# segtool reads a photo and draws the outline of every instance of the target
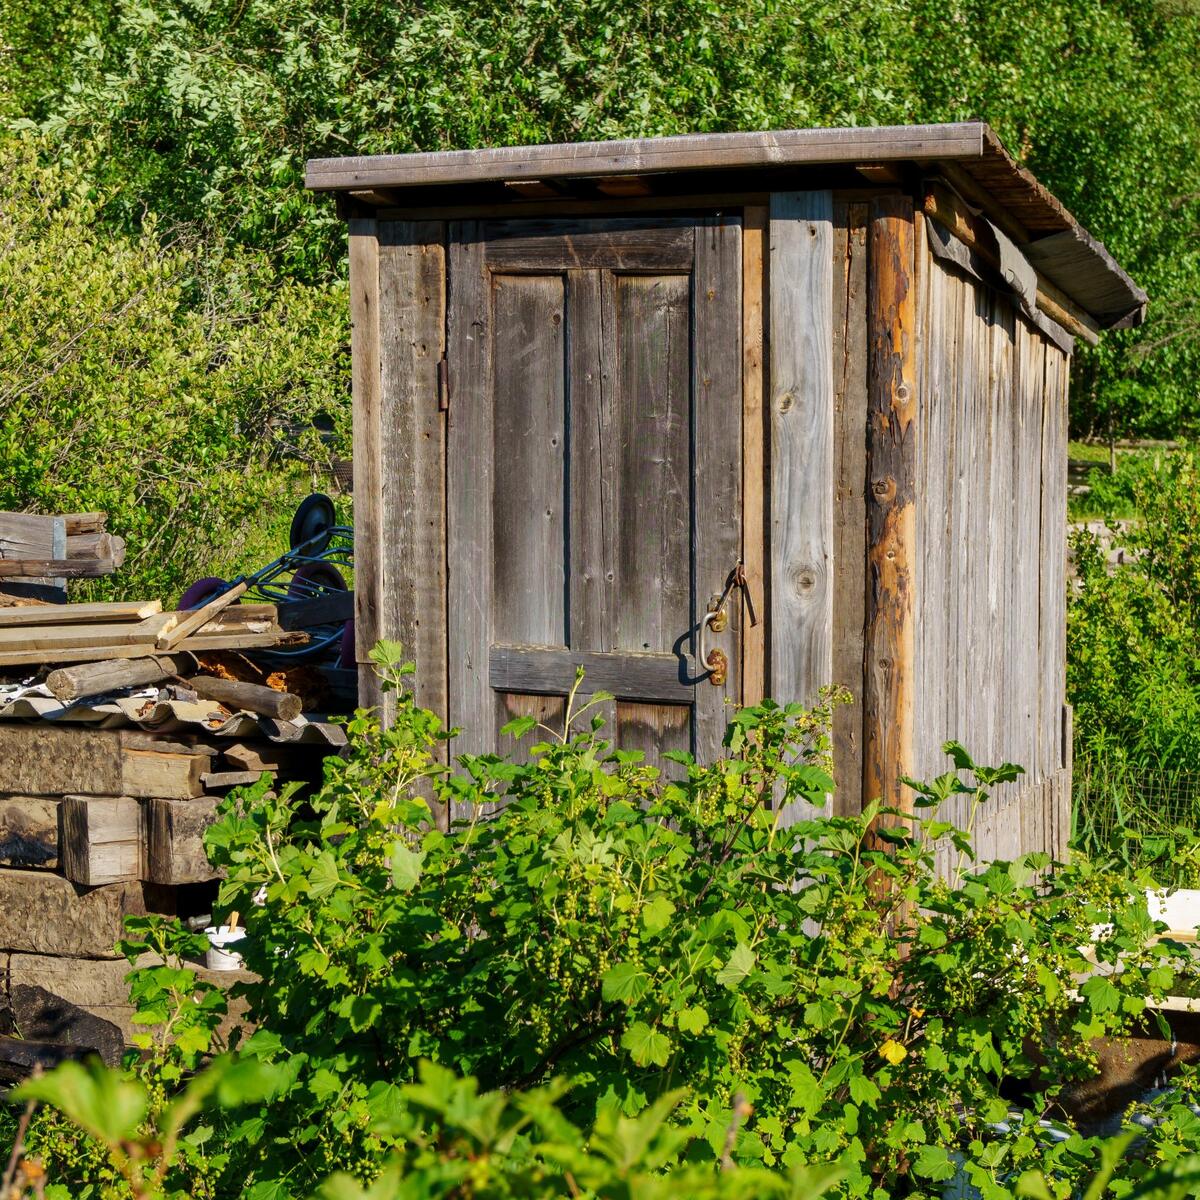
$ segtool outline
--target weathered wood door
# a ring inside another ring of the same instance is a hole
[[[691,749],[704,759],[716,754],[739,683],[739,603],[729,603],[729,628],[706,633],[707,651],[723,650],[729,673],[719,686],[699,658],[699,622],[739,558],[741,539],[741,229],[733,218],[482,221],[451,223],[447,350],[450,390],[447,494],[448,516],[449,719],[463,730],[452,752],[514,751],[497,730],[516,715],[532,715],[559,729],[578,665],[586,670],[585,691],[611,691],[618,699],[606,714],[622,748],[644,750],[652,761],[667,749]]]

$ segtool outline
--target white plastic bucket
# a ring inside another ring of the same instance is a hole
[[[209,969],[221,971],[241,969],[244,965],[242,955],[228,947],[246,938],[245,929],[240,927],[232,930],[227,926],[223,925],[219,927],[210,926],[205,929],[210,945],[206,955],[206,965]]]

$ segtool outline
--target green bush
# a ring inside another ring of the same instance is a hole
[[[0,141],[0,483],[0,508],[49,512],[106,511],[110,530],[127,538],[129,557],[119,574],[99,584],[73,587],[78,596],[149,595],[171,600],[199,575],[228,572],[263,552],[262,531],[271,527],[270,512],[287,512],[311,484],[311,473],[348,445],[345,289],[302,287],[279,278],[264,255],[202,241],[197,230],[163,228],[148,218],[140,234],[118,235],[98,229],[107,203],[79,169],[41,166],[36,143],[11,137]],[[334,428],[332,446],[317,435],[317,421]]]
[[[833,786],[824,766],[828,712],[764,704],[733,716],[724,760],[704,768],[680,756],[684,778],[669,783],[632,753],[612,752],[585,705],[523,765],[490,756],[464,759],[464,773],[448,774],[435,758],[446,731],[404,693],[395,725],[384,733],[367,713],[352,720],[352,754],[328,762],[326,785],[308,802],[259,786],[229,800],[207,839],[211,857],[226,870],[221,903],[244,914],[247,963],[261,978],[243,989],[258,1028],[237,1053],[271,1077],[269,1096],[248,1113],[202,1117],[162,1173],[169,1194],[278,1198],[307,1195],[338,1171],[368,1183],[393,1170],[425,1181],[398,1195],[554,1195],[570,1171],[580,1195],[658,1194],[632,1174],[681,1168],[712,1180],[722,1164],[775,1171],[784,1195],[794,1169],[838,1167],[837,1195],[934,1195],[959,1168],[992,1196],[1027,1168],[1038,1167],[1061,1198],[1091,1169],[1095,1143],[1078,1135],[1051,1147],[1040,1120],[1063,1119],[1062,1090],[1091,1069],[1090,1039],[1121,1034],[1151,1019],[1146,1000],[1179,987],[1180,947],[1155,943],[1141,888],[1086,865],[1052,868],[1043,855],[995,865],[974,863],[968,834],[936,819],[946,797],[968,794],[976,811],[1018,768],[978,766],[952,742],[953,770],[915,792],[920,817],[911,828],[887,810],[780,825],[782,806],[819,805]],[[176,963],[134,973],[147,1060],[139,1069],[151,1129],[170,1111],[172,1090],[201,1062],[224,1002]],[[48,1118],[33,1138],[55,1182],[82,1190],[101,1168],[67,1129]],[[1166,1119],[1126,1176],[1151,1170],[1188,1136],[1186,1091],[1160,1106]],[[155,918],[134,923],[125,953],[196,951],[188,936]],[[960,857],[953,879],[933,875],[933,845],[950,838]],[[426,795],[465,814],[447,833],[433,827]],[[463,1181],[469,1164],[484,1161],[477,1191]],[[1120,972],[1092,974],[1094,959]]]

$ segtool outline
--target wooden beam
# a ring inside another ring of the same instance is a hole
[[[64,796],[60,808],[60,851],[63,874],[75,883],[92,886],[141,879],[143,874],[143,857],[145,838],[142,803],[135,799],[120,797]]]
[[[152,646],[144,644],[122,645],[108,644],[57,650],[0,650],[0,666],[37,665],[64,663],[97,662],[109,659],[129,659],[162,657]],[[202,630],[200,635],[188,637],[174,647],[175,652],[209,653],[214,651],[299,646],[309,644],[309,635],[304,632],[225,633],[219,632],[207,636]]]
[[[144,601],[126,601],[35,606],[0,610],[0,628],[73,624],[90,624],[98,622],[139,621],[161,612],[161,602],[157,600]]]
[[[834,449],[832,341],[833,262],[832,195],[827,191],[773,194],[770,213],[770,473],[770,695],[779,702],[815,703],[820,689],[833,682],[833,535]]]
[[[148,801],[148,835],[147,870],[148,878],[155,883],[173,886],[204,881],[217,878],[219,873],[208,860],[203,841],[204,831],[217,820],[218,801],[214,799],[184,801],[153,799]]]
[[[863,802],[881,799],[887,804],[911,812],[911,796],[899,779],[913,770],[913,692],[914,688],[916,527],[915,494],[917,428],[915,240],[913,203],[907,196],[880,197],[871,203],[869,231],[868,325],[869,369],[867,448],[867,601],[865,647]]]
[[[744,606],[741,625],[742,683],[741,704],[748,705],[760,703],[766,693],[766,609],[765,450],[766,432],[764,399],[767,387],[766,368],[766,314],[769,301],[768,260],[769,208],[764,205],[753,205],[743,210],[743,259],[742,344],[743,354],[742,465],[743,487],[742,524],[742,556],[748,587],[757,611],[758,625],[752,626]]]
[[[120,958],[114,945],[124,934],[124,916],[145,914],[146,909],[141,884],[121,883],[83,890],[62,876],[49,872],[0,869],[0,947],[15,952],[87,958]]]
[[[217,701],[232,709],[267,715],[278,720],[290,721],[299,716],[302,706],[300,696],[287,692],[283,692],[254,683],[225,679],[204,675],[190,677],[185,683],[203,698]]]
[[[176,621],[165,629],[156,639],[156,644],[159,650],[169,650],[191,634],[197,633],[211,620],[244,594],[249,586],[245,581],[230,588],[184,617],[182,613],[174,614]]]

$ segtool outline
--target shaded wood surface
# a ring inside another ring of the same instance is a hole
[[[62,871],[67,878],[78,884],[97,885],[139,880],[143,877],[145,834],[142,802],[123,797],[65,796],[59,809]]]
[[[58,797],[1,795],[0,800],[0,866],[55,869],[59,862],[59,838]]]

